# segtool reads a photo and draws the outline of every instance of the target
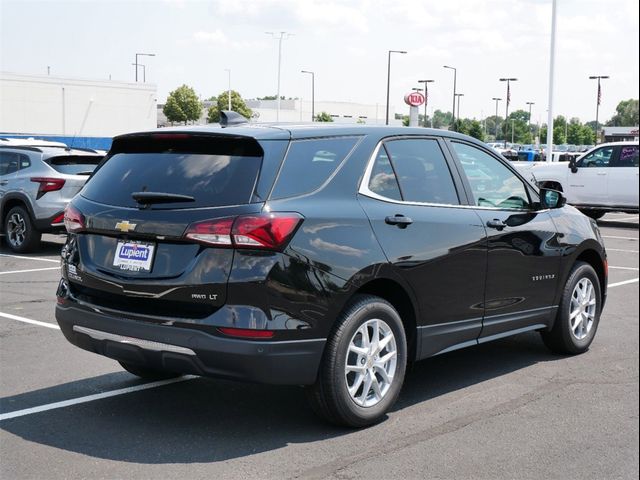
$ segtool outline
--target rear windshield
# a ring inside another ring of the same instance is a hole
[[[95,155],[94,156],[82,155],[63,155],[46,159],[47,163],[58,172],[63,174],[84,175],[90,175],[102,159],[103,157]]]
[[[82,191],[82,196],[100,203],[128,207],[140,207],[130,194],[136,192],[155,192],[191,196],[195,201],[154,204],[150,208],[194,208],[244,204],[250,203],[262,160],[262,150],[255,140],[250,145],[242,141],[229,139],[224,141],[180,141],[176,142],[168,141],[152,142],[127,139],[127,143],[114,144],[111,156],[104,162],[87,183]]]

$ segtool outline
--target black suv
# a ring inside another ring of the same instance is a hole
[[[66,211],[65,222],[70,235],[63,249],[63,276],[57,292],[56,317],[66,338],[77,346],[118,360],[127,371],[144,378],[167,378],[185,373],[277,384],[304,384],[313,409],[326,419],[342,425],[365,426],[381,419],[399,395],[408,362],[535,329],[553,351],[572,354],[584,352],[593,340],[606,296],[607,266],[605,250],[596,223],[568,205],[553,189],[537,191],[495,152],[470,137],[440,130],[336,125],[193,127],[116,136],[111,151]]]

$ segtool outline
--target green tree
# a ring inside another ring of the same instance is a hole
[[[638,126],[639,122],[639,99],[630,99],[628,100],[619,102],[616,108],[616,114],[605,124],[608,126]]]
[[[435,110],[433,114],[433,127],[439,129],[450,126],[452,122],[452,116],[451,112],[443,112],[440,110]]]
[[[209,99],[215,103],[209,107],[207,117],[209,123],[218,123],[220,120],[220,111],[224,110],[228,110],[229,104],[228,106],[229,93],[228,91],[224,91],[216,97],[212,97]],[[248,119],[250,119],[253,113],[251,109],[247,106],[245,102],[237,91],[231,90],[231,110],[243,116]]]
[[[329,113],[323,111],[316,115],[315,120],[317,122],[332,122],[334,121],[330,114],[327,114]]]
[[[517,110],[509,114],[508,120],[502,123],[500,129],[502,131],[501,138],[511,142],[512,137],[515,143],[529,144],[533,143],[533,136],[529,126],[529,115],[527,111],[523,110]]]
[[[479,140],[484,142],[485,138],[484,130],[481,123],[476,120],[472,120],[469,125],[466,134]]]
[[[493,115],[485,119],[486,125],[486,129],[489,135],[495,139],[496,135],[496,125],[498,126],[504,122],[504,120],[502,117]],[[496,136],[500,136],[499,130]]]
[[[202,106],[200,101],[194,90],[190,87],[186,85],[182,85],[168,95],[167,100],[163,108],[163,112],[170,122],[182,122],[195,121],[199,119],[202,112]]]

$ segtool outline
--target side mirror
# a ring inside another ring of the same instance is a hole
[[[569,167],[572,173],[577,173],[578,171],[578,167],[576,166],[576,162],[575,158],[572,158],[569,160],[568,169]]]
[[[566,200],[562,193],[558,191],[544,188],[540,189],[540,204],[543,209],[554,209],[561,208],[566,205]]]

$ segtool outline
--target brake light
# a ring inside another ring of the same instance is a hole
[[[43,177],[32,177],[29,179],[33,182],[39,183],[39,186],[37,194],[37,199],[41,198],[45,193],[53,191],[57,191],[62,189],[65,183],[64,179],[57,178]]]
[[[218,330],[222,333],[226,335],[241,338],[260,338],[258,339],[272,338],[274,335],[274,331],[266,330],[243,329],[239,328],[222,327],[218,327]]]
[[[151,138],[155,140],[167,140],[186,139],[191,137],[191,135],[190,134],[182,133],[157,133],[151,135]]]
[[[61,213],[61,214],[54,218],[52,222],[50,223],[53,225],[57,225],[63,223],[64,219],[64,213]]]
[[[207,245],[228,246],[239,248],[246,248],[280,250],[284,248],[303,219],[301,215],[294,213],[269,213],[265,214],[240,216],[235,218],[230,217],[203,221],[191,224],[185,232],[184,237]]]
[[[68,205],[65,210],[64,217],[64,223],[66,230],[70,233],[74,233],[79,232],[85,229],[85,218],[83,214],[77,209],[71,205]]]

